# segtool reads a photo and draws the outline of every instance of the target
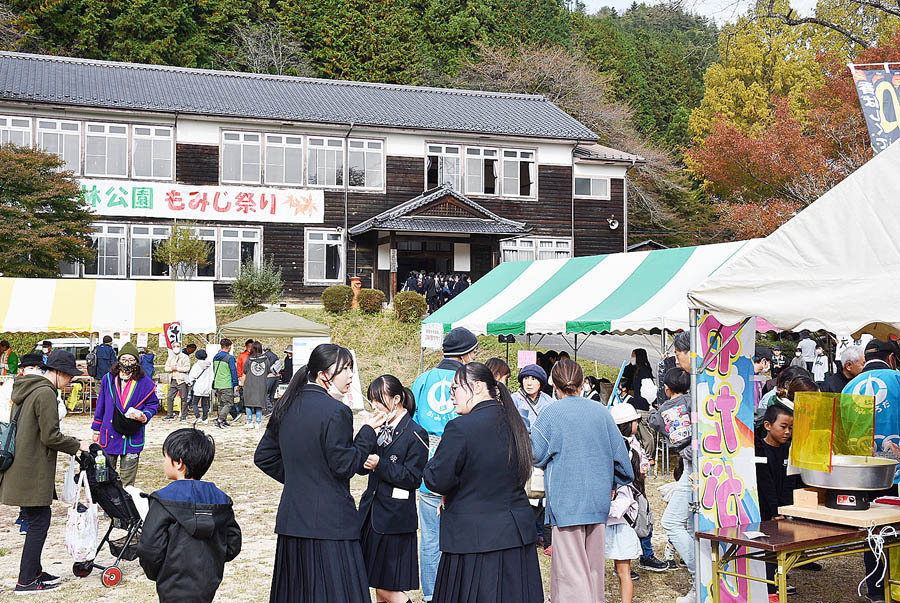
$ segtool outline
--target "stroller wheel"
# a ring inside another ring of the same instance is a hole
[[[92,561],[88,561],[84,562],[75,562],[73,565],[73,574],[77,577],[82,578],[88,576],[92,572],[93,566]]]
[[[117,585],[121,580],[122,576],[121,571],[116,567],[107,567],[104,571],[102,575],[102,581],[104,586],[109,587],[113,587]]]

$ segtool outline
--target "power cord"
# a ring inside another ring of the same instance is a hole
[[[876,564],[872,571],[859,583],[857,592],[860,597],[864,596],[862,592],[862,586],[868,579],[877,573],[879,562],[883,562],[884,564],[881,571],[881,575],[875,585],[882,585],[887,571],[887,565],[889,561],[884,549],[884,542],[886,537],[891,537],[895,538],[900,536],[897,531],[893,526],[884,526],[876,533],[876,526],[873,524],[867,528],[867,543],[876,560]]]

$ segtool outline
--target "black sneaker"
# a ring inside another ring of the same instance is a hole
[[[231,427],[232,425],[226,421],[221,421],[220,427],[227,428]]]
[[[175,420],[175,417],[173,416],[167,416],[163,418],[162,421],[171,421]]]
[[[667,571],[669,567],[667,563],[659,560],[654,556],[649,556],[651,557],[641,558],[639,562],[639,567],[642,569],[655,572],[662,572]]]
[[[641,578],[640,577],[637,573],[632,570],[631,573],[631,577],[632,581],[637,581]]]
[[[678,563],[673,559],[665,562],[667,571],[674,571],[678,570]]]
[[[45,584],[52,585],[60,584],[61,580],[60,576],[55,576],[47,572],[42,572],[37,579]]]
[[[13,592],[16,595],[26,595],[39,593],[56,588],[60,585],[56,584],[50,584],[43,582],[39,578],[29,584],[23,585],[18,582]]]

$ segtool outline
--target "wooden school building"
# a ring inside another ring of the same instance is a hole
[[[192,278],[214,281],[217,298],[224,296],[244,265],[270,259],[281,269],[289,298],[317,298],[324,287],[360,276],[364,287],[375,286],[390,295],[411,270],[468,273],[474,281],[502,261],[573,257],[625,250],[627,238],[626,172],[643,158],[601,146],[593,132],[543,97],[179,68],[0,52],[0,143],[31,145],[59,154],[78,179],[96,217],[93,236],[96,257],[86,264],[60,266],[65,277],[170,279],[170,267],[153,258],[153,248],[167,238],[174,220],[190,221],[199,237],[210,242],[209,262],[195,269]]]

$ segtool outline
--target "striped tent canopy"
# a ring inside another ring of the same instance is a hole
[[[123,280],[0,278],[0,332],[15,333],[36,333],[51,332],[84,334],[106,332],[123,333],[161,333],[164,323],[180,321],[184,332],[198,334],[213,333],[217,330],[212,282],[200,282]]]
[[[530,262],[505,262],[474,283],[460,295],[424,320],[422,324],[441,323],[445,332],[461,325],[480,335],[527,334],[608,333],[629,334],[684,330],[688,328],[687,292],[756,240],[730,243]]]

